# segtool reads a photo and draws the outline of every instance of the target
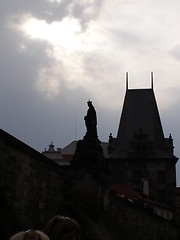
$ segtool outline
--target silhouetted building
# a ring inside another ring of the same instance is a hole
[[[69,160],[70,162],[73,158],[75,153],[77,141],[72,141],[72,142],[63,148],[62,149],[60,148],[56,148],[58,149],[56,150],[61,152],[61,156],[65,159]],[[107,142],[100,142],[101,148],[102,148],[104,157],[107,157],[108,155],[108,149],[109,143]]]
[[[176,220],[177,220],[179,225],[180,225],[180,187],[176,187],[178,188],[175,190],[177,190],[176,195],[176,216],[175,214]]]
[[[117,135],[117,138],[113,138],[111,133],[109,140],[109,157],[108,155],[109,169],[112,183],[119,183],[119,182],[127,184],[132,187],[136,191],[143,193],[143,188],[150,197],[167,204],[168,206],[175,207],[176,185],[176,173],[175,166],[178,159],[173,152],[174,147],[173,144],[173,140],[171,134],[168,139],[164,137],[163,131],[153,88],[149,89],[129,89],[127,88],[125,97]]]
[[[61,151],[61,150],[59,147],[56,151],[53,144],[52,141],[50,145],[49,144],[49,149],[42,152],[42,154],[49,158],[58,164],[63,166],[65,165],[69,165],[70,163],[70,161],[62,156]]]

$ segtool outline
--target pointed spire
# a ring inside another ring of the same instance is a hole
[[[128,89],[128,72],[126,72],[126,92]]]
[[[151,88],[153,91],[153,72],[151,72]]]

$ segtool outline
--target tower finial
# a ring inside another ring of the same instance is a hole
[[[151,72],[151,89],[153,89],[153,72]]]
[[[126,92],[128,89],[128,72],[126,72]]]

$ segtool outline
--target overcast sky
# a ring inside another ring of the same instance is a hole
[[[165,137],[171,133],[174,139],[175,155],[180,158],[180,109],[179,105],[180,99],[180,16],[179,12],[180,6],[180,0],[102,0],[34,0],[29,1],[15,0],[1,0],[0,17],[0,106],[1,112],[0,127],[37,150],[41,152],[53,141],[55,147],[64,147],[76,139],[82,139],[86,131],[83,119],[87,111],[87,101],[91,99],[96,109],[98,118],[98,133],[100,141],[108,141],[110,131],[116,137],[125,93],[125,73],[129,71],[129,88],[151,88],[150,71],[154,71],[154,89],[164,131]],[[180,185],[180,162],[177,166],[178,185]]]

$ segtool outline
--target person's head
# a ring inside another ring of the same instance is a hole
[[[80,238],[81,231],[80,226],[75,220],[67,217],[60,216],[56,216],[49,220],[45,228],[45,233],[49,236],[50,240],[79,240]]]
[[[24,231],[17,233],[10,238],[10,240],[49,240],[49,238],[46,234],[41,231],[37,230],[33,230],[29,229],[31,230]]]

